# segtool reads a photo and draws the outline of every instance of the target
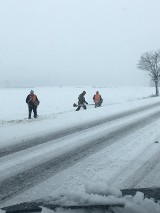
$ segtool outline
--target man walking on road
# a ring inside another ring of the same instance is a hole
[[[85,104],[89,104],[85,101],[85,97],[84,97],[86,93],[86,91],[84,91],[79,95],[78,100],[78,106],[76,110],[77,111],[79,111],[82,106],[85,110],[87,109]]]
[[[26,99],[26,103],[28,104],[29,115],[28,119],[31,119],[31,114],[33,109],[34,117],[35,118],[37,118],[37,108],[40,102],[39,101],[36,95],[35,95],[33,90],[31,90],[29,95],[28,95]]]

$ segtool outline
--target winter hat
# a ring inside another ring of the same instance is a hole
[[[31,89],[30,94],[34,94],[34,91],[32,90]]]

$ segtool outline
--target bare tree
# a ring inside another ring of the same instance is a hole
[[[147,52],[143,54],[142,55],[140,59],[138,64],[137,65],[139,69],[144,70],[149,72],[149,76],[150,76],[152,81],[154,82],[156,90],[156,96],[159,96],[159,93],[158,84],[160,80],[160,50],[156,50],[158,51]]]

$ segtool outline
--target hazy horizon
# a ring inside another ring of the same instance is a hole
[[[160,39],[160,28],[157,27],[157,23],[160,18],[160,1],[156,0],[133,0],[86,0],[77,1],[73,0],[33,0],[0,0],[0,26],[1,30],[0,37],[0,70],[1,76],[0,83],[0,87],[25,87],[48,86],[70,86],[74,85],[103,86],[150,86],[150,80],[146,71],[142,71],[137,69],[136,65],[142,53],[159,49]]]

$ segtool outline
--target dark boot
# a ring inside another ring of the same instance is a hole
[[[76,110],[77,111],[79,111],[81,107],[82,106],[78,106]]]

